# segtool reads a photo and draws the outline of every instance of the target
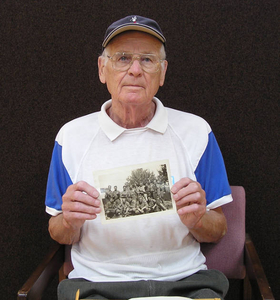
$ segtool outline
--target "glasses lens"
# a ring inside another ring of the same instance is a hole
[[[154,55],[146,54],[148,55],[141,55],[140,62],[140,63],[143,69],[144,70],[148,72],[157,72],[159,63],[159,59]]]
[[[114,66],[116,70],[120,70],[120,71],[128,69],[130,65],[132,60],[132,56],[131,54],[123,53],[117,53],[113,55],[112,59],[114,63]]]
[[[152,54],[140,54],[120,53],[116,53],[111,57],[114,69],[118,71],[124,71],[128,70],[135,59],[137,59],[139,62],[141,66],[144,71],[150,73],[154,73],[158,71],[159,67],[160,61],[158,57]]]

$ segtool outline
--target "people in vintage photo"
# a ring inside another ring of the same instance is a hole
[[[105,194],[102,200],[103,203],[105,216],[106,220],[117,219],[148,214],[170,210],[173,206],[168,177],[167,176],[167,170],[166,165],[161,165],[161,174],[156,177],[154,173],[140,168],[132,171],[128,176],[121,190],[115,184],[113,192],[110,184],[106,189],[102,189],[104,194]],[[136,176],[131,176],[134,174],[142,175],[142,178],[137,180]]]

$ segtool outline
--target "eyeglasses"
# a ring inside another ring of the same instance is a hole
[[[118,52],[111,56],[106,56],[111,60],[113,69],[117,71],[126,71],[130,68],[136,58],[138,60],[141,66],[143,71],[149,73],[154,73],[158,72],[160,68],[160,63],[165,60],[163,59],[159,59],[156,55],[152,54],[145,54],[125,53]]]

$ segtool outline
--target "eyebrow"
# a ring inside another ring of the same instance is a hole
[[[113,53],[119,53],[134,54],[148,54],[155,55],[159,55],[160,53],[153,52],[153,50],[151,53],[151,51],[135,52],[128,51],[122,50],[118,50]]]

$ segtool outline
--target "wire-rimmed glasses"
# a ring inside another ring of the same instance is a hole
[[[159,59],[157,55],[152,54],[132,53],[121,52],[117,52],[111,56],[107,55],[107,57],[111,60],[113,69],[117,71],[127,71],[131,66],[136,59],[138,60],[144,72],[151,73],[155,73],[159,71],[161,62],[165,60],[163,59]]]

